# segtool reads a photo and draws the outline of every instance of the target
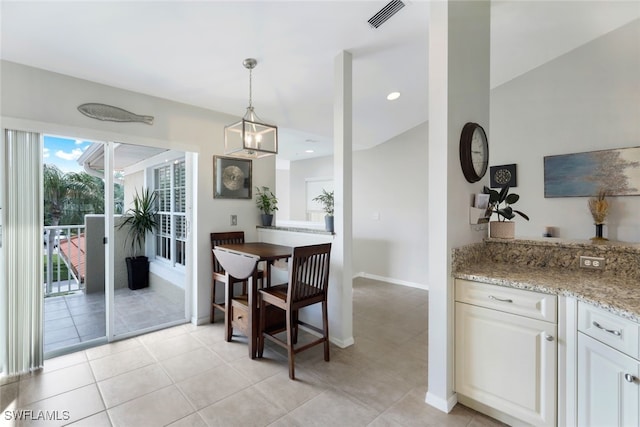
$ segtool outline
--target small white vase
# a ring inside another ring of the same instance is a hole
[[[515,233],[515,222],[507,221],[490,221],[490,238],[514,239]]]

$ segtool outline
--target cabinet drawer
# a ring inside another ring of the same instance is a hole
[[[461,279],[456,279],[455,299],[457,301],[498,310],[505,312],[550,322],[557,323],[557,297],[552,295],[512,288],[481,283],[469,281]]]
[[[627,355],[636,359],[640,359],[640,325],[634,322],[583,302],[579,302],[578,307],[578,330],[595,339],[616,349]]]

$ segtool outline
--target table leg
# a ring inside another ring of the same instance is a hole
[[[273,262],[274,261],[267,261],[266,264],[267,268],[265,273],[266,277],[265,276],[266,282],[266,286],[267,288],[271,287],[271,269]]]
[[[249,317],[248,321],[250,330],[250,335],[248,338],[248,344],[249,356],[251,359],[255,359],[257,350],[258,326],[259,318],[258,314],[257,275],[257,267],[254,271],[253,275],[248,278],[249,281],[248,286],[248,305],[249,311],[248,315]]]
[[[232,300],[233,286],[230,285],[231,281],[230,275],[226,272],[225,295],[225,338],[227,342],[231,342],[232,338]]]

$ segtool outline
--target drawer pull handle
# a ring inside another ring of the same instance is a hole
[[[550,335],[546,335],[545,338],[545,339],[550,342],[554,341],[554,337]]]
[[[511,299],[503,299],[496,297],[492,295],[489,295],[488,298],[494,300],[502,302],[511,303],[513,303],[513,300]]]
[[[616,330],[607,329],[600,325],[598,322],[594,321],[591,323],[597,328],[614,335],[619,337],[622,335],[620,331]]]
[[[625,380],[628,382],[632,383],[636,381],[637,379],[636,377],[628,373],[624,375]]]

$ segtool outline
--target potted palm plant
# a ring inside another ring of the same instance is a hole
[[[136,190],[136,194],[133,200],[133,207],[125,212],[126,218],[118,228],[128,227],[128,232],[125,238],[124,243],[125,248],[129,247],[129,257],[126,258],[128,277],[128,287],[133,290],[147,287],[149,283],[149,262],[147,257],[139,254],[144,250],[145,241],[147,233],[153,232],[158,226],[157,215],[157,193],[146,188],[139,194]]]
[[[270,191],[269,187],[264,186],[260,187],[256,187],[257,191],[256,198],[256,204],[259,209],[262,213],[261,219],[263,226],[271,226],[273,219],[273,213],[278,210],[277,205],[278,201],[274,194]]]
[[[515,223],[510,221],[515,218],[516,214],[522,217],[528,221],[529,217],[521,211],[513,209],[511,205],[516,203],[520,197],[518,194],[513,193],[509,194],[509,184],[502,187],[500,192],[490,189],[486,185],[483,189],[484,194],[489,194],[489,201],[488,210],[498,215],[498,221],[490,221],[490,237],[503,238],[508,238],[513,239],[515,235]]]
[[[313,199],[312,200],[317,202],[321,204],[325,213],[325,227],[326,231],[333,232],[334,230],[334,191],[328,192],[324,189],[322,189],[322,193],[318,196]]]

